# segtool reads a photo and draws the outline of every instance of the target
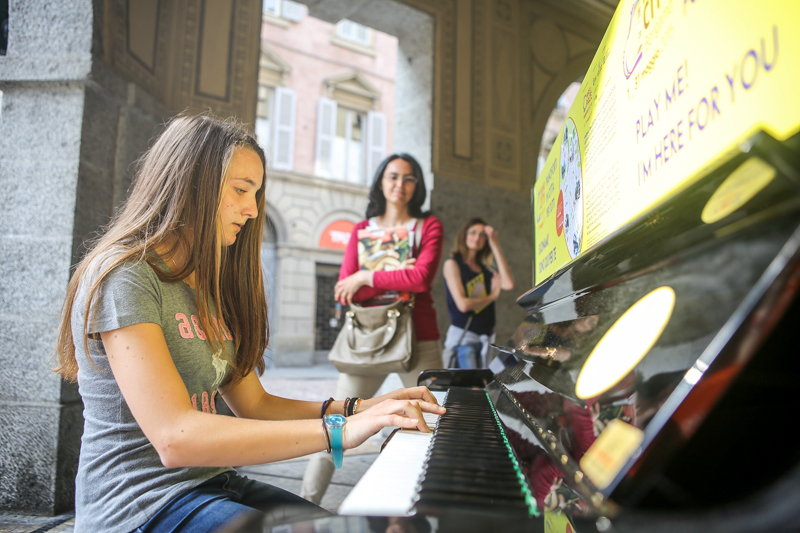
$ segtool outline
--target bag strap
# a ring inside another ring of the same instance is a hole
[[[413,243],[411,243],[411,251],[410,256],[415,258],[418,254],[421,243],[422,233],[422,229],[424,225],[424,219],[418,219],[414,219],[415,223],[412,229],[408,227],[409,231],[413,231],[414,237]]]
[[[466,334],[470,326],[475,315],[474,314],[470,314],[464,328],[462,333],[456,345],[456,346],[460,346],[461,345]]]

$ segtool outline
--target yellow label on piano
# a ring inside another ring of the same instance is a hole
[[[544,533],[575,533],[575,530],[566,513],[565,513],[559,509],[554,509],[556,510],[545,511],[544,516]]]
[[[603,489],[610,484],[642,442],[644,438],[644,432],[637,428],[618,419],[613,419],[607,425],[580,461],[580,465],[583,471],[597,488]]]
[[[743,163],[723,181],[708,201],[702,211],[701,218],[704,223],[709,224],[719,221],[736,211],[745,204],[772,181],[776,174],[775,168],[757,157],[753,157]]]
[[[800,85],[800,33],[796,27],[800,16],[800,2],[793,0],[754,2],[750,0],[621,0],[532,192],[535,236],[535,282],[536,286],[627,224],[686,188],[738,151],[738,143],[761,129],[781,141],[800,131],[800,99],[793,94]]]

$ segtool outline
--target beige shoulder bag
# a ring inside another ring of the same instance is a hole
[[[399,299],[386,305],[365,307],[353,303],[345,314],[345,323],[340,331],[330,352],[328,358],[340,372],[355,375],[366,375],[396,372],[406,372],[415,367],[417,360],[417,346],[412,311],[414,298],[409,303]],[[417,250],[421,241],[421,231],[423,220],[416,221],[415,240]]]

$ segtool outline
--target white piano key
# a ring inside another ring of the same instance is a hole
[[[339,509],[339,515],[374,516],[406,516],[411,508],[417,482],[423,467],[426,454],[430,445],[432,433],[422,433],[418,431],[402,430],[396,433],[375,461],[345,499]],[[423,417],[432,430],[440,416],[426,413]],[[444,403],[446,392],[433,392],[440,405]]]

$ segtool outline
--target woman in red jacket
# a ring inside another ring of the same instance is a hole
[[[422,171],[417,161],[409,154],[392,154],[379,165],[370,191],[365,220],[354,227],[344,258],[334,296],[341,304],[362,303],[386,292],[412,292],[415,296],[413,314],[419,358],[414,369],[399,375],[406,387],[415,386],[418,374],[423,370],[442,367],[440,339],[431,291],[431,285],[440,264],[443,240],[443,226],[437,218],[421,210],[427,194]],[[363,228],[388,228],[406,226],[409,232],[409,242],[412,246],[412,257],[404,262],[402,269],[393,271],[375,271],[359,270],[356,233]],[[318,454],[312,457],[304,477],[301,496],[319,505],[333,474],[334,466],[328,454]],[[340,374],[336,396],[367,398],[372,397],[386,378],[385,372],[367,376]]]

